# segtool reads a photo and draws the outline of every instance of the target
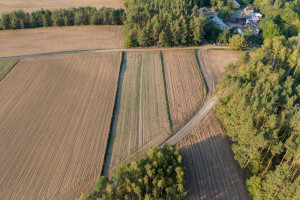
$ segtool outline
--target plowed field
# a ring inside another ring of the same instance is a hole
[[[240,174],[238,166],[233,157],[233,155],[229,145],[225,137],[221,133],[222,129],[219,122],[211,110],[207,115],[190,134],[175,145],[183,157],[184,164],[187,172],[186,177],[188,193],[187,199],[192,200],[206,199],[208,200],[212,199],[233,200],[245,200],[249,199],[247,191]]]
[[[109,48],[124,48],[123,26],[114,25],[108,26],[100,26],[80,26],[58,27],[52,27],[31,29],[11,30],[6,30],[0,31],[0,42],[1,46],[0,51],[0,57],[18,56],[22,55],[37,54],[57,52],[68,51]]]
[[[121,90],[120,105],[118,112],[117,125],[113,127],[113,131],[116,131],[113,146],[112,156],[110,166],[113,167],[147,143],[156,137],[163,134],[168,135],[170,131],[168,119],[165,94],[162,70],[162,65],[159,52],[127,52],[127,61],[126,68],[124,72],[123,83]]]
[[[0,200],[13,199],[73,199],[79,196],[82,191],[89,190],[101,174],[113,110],[119,72],[121,53],[102,53],[100,54],[81,54],[29,59],[21,60],[17,65],[0,83],[0,169],[1,173],[0,180]]]
[[[20,9],[22,9],[27,12],[30,12],[41,9],[41,8],[48,9],[68,8],[70,7],[89,6],[93,6],[99,8],[104,7],[102,6],[117,8],[122,8],[123,6],[123,0],[0,0],[0,17],[3,13],[13,11]]]
[[[166,83],[166,87],[172,126],[173,131],[176,131],[182,127],[200,108],[203,104],[205,100],[206,96],[206,87],[196,58],[196,54],[194,50],[182,50],[178,51],[175,50],[171,51],[163,51],[163,58],[165,75]]]

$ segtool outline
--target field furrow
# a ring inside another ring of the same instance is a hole
[[[187,199],[191,200],[208,199],[237,200],[249,199],[247,191],[242,179],[238,166],[233,157],[231,150],[225,137],[221,134],[222,130],[221,125],[211,110],[207,115],[197,126],[191,133],[176,144],[176,147],[183,157],[184,164],[187,172],[186,177],[188,193]]]
[[[155,137],[161,134],[165,134],[168,135],[170,133],[168,119],[165,94],[162,70],[162,65],[159,52],[127,52],[127,59],[126,68],[124,73],[123,84],[121,89],[120,104],[117,120],[116,127],[112,127],[115,132],[115,137],[113,143],[113,148],[110,166],[113,167],[115,166],[138,149],[142,147]]]
[[[206,87],[196,58],[196,54],[194,50],[174,50],[172,51],[163,51],[163,58],[165,75],[166,85],[167,94],[172,125],[172,129],[174,132],[180,129],[200,108],[203,104],[206,98]]]
[[[73,199],[79,196],[82,191],[90,189],[101,173],[107,142],[113,110],[120,66],[121,53],[101,53],[58,56],[21,60],[17,66],[0,83],[0,169],[1,173],[0,180],[0,199]]]

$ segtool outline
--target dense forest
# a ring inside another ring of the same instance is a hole
[[[232,142],[232,149],[239,164],[244,171],[247,178],[246,184],[252,198],[256,200],[281,199],[281,200],[294,199],[300,191],[299,163],[300,147],[300,53],[300,38],[296,37],[288,39],[283,36],[265,40],[263,45],[257,52],[257,56],[250,60],[249,54],[247,52],[242,55],[237,64],[232,64],[228,66],[221,81],[217,87],[217,91],[223,95],[219,103],[216,108],[217,115],[222,122],[225,128],[225,134],[229,137]]]
[[[85,25],[122,25],[126,17],[125,13],[123,9],[118,9],[108,8],[104,7],[98,10],[94,7],[78,7],[80,8],[58,9],[52,11],[43,9],[30,13],[26,13],[22,10],[15,11],[8,13],[4,13],[1,18],[0,25],[0,29],[6,30],[7,29],[13,29],[34,28],[38,27],[59,26]]]
[[[132,0],[127,3],[127,17],[124,25],[125,43],[127,47],[138,46],[167,46],[190,45],[197,45],[202,41],[204,34],[204,27],[206,20],[202,12],[199,17],[196,17],[197,10],[197,6],[193,6],[192,1],[184,0],[163,1],[161,0]]]
[[[269,1],[255,0],[253,4],[256,9],[261,12],[264,16],[262,20],[260,21],[259,26],[263,33],[262,35],[264,39],[271,39],[277,36],[283,35],[287,38],[297,36],[300,29],[300,4],[298,0],[291,1],[283,0],[273,0]]]
[[[96,183],[90,194],[82,194],[79,200],[94,200],[98,199],[103,200],[127,199],[134,200],[142,199],[147,200],[155,199],[174,200],[174,199],[178,200],[182,199],[187,193],[185,187],[185,170],[182,162],[182,158],[174,147],[166,146],[163,149],[151,147],[148,152],[148,153],[139,160],[135,162],[128,163],[119,167],[115,172],[113,176],[110,180],[106,177],[101,177]]]

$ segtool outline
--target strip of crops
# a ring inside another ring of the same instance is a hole
[[[167,109],[163,79],[162,70],[162,65],[159,52],[145,52],[141,53],[135,52],[129,52],[127,55],[127,65],[125,70],[121,94],[119,115],[117,120],[117,124],[114,128],[116,132],[111,162],[111,167],[116,165],[138,149],[160,134],[169,134],[170,130],[168,120]]]
[[[204,82],[202,76],[196,57],[195,52],[191,50],[185,51],[178,51],[167,51],[163,52],[163,56],[164,68],[166,83],[166,87],[168,98],[169,107],[171,118],[173,131],[176,131],[184,125],[199,109],[203,104],[205,100],[206,96],[206,87]]]

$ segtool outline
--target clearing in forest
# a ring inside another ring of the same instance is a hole
[[[176,147],[179,151],[183,158],[184,164],[186,168],[186,178],[188,194],[187,199],[190,200],[208,199],[237,200],[245,200],[249,199],[248,193],[243,181],[237,164],[233,157],[233,154],[227,140],[223,134],[222,136],[222,130],[221,125],[212,111],[210,111],[207,115],[194,129],[190,134],[177,143]]]
[[[75,8],[79,7],[92,6],[98,8],[100,8],[104,6],[106,7],[119,8],[123,8],[123,0],[21,0],[23,1],[17,0],[0,0],[0,16],[4,13],[17,10],[22,9],[26,12],[30,12],[38,10],[42,8],[51,10],[55,9],[64,8],[76,7]]]
[[[174,132],[180,129],[200,108],[203,104],[206,98],[206,87],[197,61],[196,54],[194,50],[174,50],[172,51],[163,51],[163,59],[167,94],[172,125],[172,129]]]
[[[77,26],[55,27],[51,27],[31,29],[5,30],[0,31],[0,42],[1,46],[0,51],[0,57],[18,56],[22,55],[39,54],[65,51],[86,50],[92,49],[115,48],[124,48],[123,26],[115,25],[105,26],[107,25],[101,25],[99,26]]]
[[[0,61],[0,81],[9,73],[16,64],[19,61],[17,60],[3,60],[5,61]]]
[[[0,169],[1,173],[0,180],[0,200],[13,199],[74,199],[79,196],[81,192],[91,189],[96,180],[100,177],[107,144],[115,97],[120,67],[121,53],[117,52],[105,53],[82,54],[35,58],[21,60],[16,66],[0,83]]]
[[[123,160],[138,149],[145,145],[152,140],[159,136],[163,135],[167,137],[170,133],[170,128],[168,120],[167,108],[162,70],[162,66],[160,54],[159,52],[127,52],[127,62],[125,66],[124,73],[123,82],[121,90],[120,103],[116,125],[112,127],[112,133],[115,137],[113,144],[113,148],[110,166],[113,167],[119,164]]]

